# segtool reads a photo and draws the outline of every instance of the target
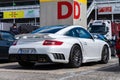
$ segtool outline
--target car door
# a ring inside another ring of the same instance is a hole
[[[8,59],[8,52],[9,48],[12,44],[14,40],[15,40],[13,35],[7,32],[0,32],[0,59]]]
[[[79,34],[79,38],[78,38],[81,43],[82,43],[83,47],[85,53],[83,54],[86,58],[87,59],[91,60],[91,61],[95,59],[98,59],[99,58],[99,54],[98,50],[99,52],[99,47],[96,41],[90,34],[88,31],[82,28],[76,28],[76,34],[77,32]]]
[[[78,38],[79,42],[82,44],[81,48],[82,46],[83,56],[83,57],[92,61],[97,58],[98,58],[99,53],[98,52],[99,47],[98,46],[96,42],[96,40],[94,40],[94,38],[90,35],[91,34],[84,29],[79,27],[78,28],[74,28],[68,31],[68,33],[67,31],[65,35],[73,37]]]

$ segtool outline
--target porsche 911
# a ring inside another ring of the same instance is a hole
[[[87,31],[84,27],[76,25],[57,25],[53,26],[47,26],[41,27],[29,34],[27,34],[20,36],[18,40],[16,40],[10,48],[9,51],[9,57],[10,61],[15,61],[19,63],[19,65],[23,66],[24,67],[30,67],[35,65],[35,63],[62,63],[67,64],[71,67],[77,68],[81,66],[82,63],[97,61],[99,61],[102,63],[108,63],[109,60],[111,55],[109,45],[104,41],[96,39]]]

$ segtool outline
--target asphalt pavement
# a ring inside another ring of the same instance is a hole
[[[112,58],[109,62],[108,64],[101,64],[98,62],[87,63],[83,64],[80,68],[68,68],[68,66],[67,65],[59,64],[38,64],[34,67],[30,68],[24,68],[20,66],[15,62],[16,63],[1,63],[0,66],[0,80],[120,80],[120,67],[119,67],[117,58]]]

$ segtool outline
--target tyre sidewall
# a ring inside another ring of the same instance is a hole
[[[107,46],[104,46],[102,50],[102,52],[101,63],[106,64],[108,63],[109,59],[109,50]],[[108,50],[107,51],[107,52],[104,51]]]
[[[71,49],[70,54],[69,63],[70,67],[76,68],[80,67],[82,63],[82,58],[83,60],[82,55],[82,53],[80,47],[78,45],[74,45]],[[74,59],[76,58],[74,58],[75,54],[76,51],[77,53],[77,49],[80,53],[75,55],[80,55],[78,56],[79,60],[79,63],[77,65],[77,61],[76,63]]]

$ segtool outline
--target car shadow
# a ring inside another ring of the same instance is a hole
[[[54,70],[63,69],[67,68],[67,66],[63,64],[52,64],[48,63],[44,64],[39,63],[41,64],[36,64],[35,66],[31,67],[21,67],[19,64],[15,63],[17,64],[10,65],[0,66],[0,68],[4,69],[8,69],[19,70]]]
[[[0,58],[0,64],[9,63],[9,61],[5,59],[6,60],[2,59],[2,61]]]
[[[98,71],[111,72],[117,72],[115,73],[120,72],[120,67],[118,63],[116,64],[112,64],[114,65],[107,66],[97,69],[97,71]]]
[[[53,70],[66,69],[75,69],[71,67],[70,68],[68,64],[58,64],[44,63],[37,63],[35,66],[31,67],[21,67],[19,64],[15,63],[16,64],[12,63],[14,64],[10,63],[9,64],[11,65],[8,65],[0,66],[0,68],[7,69],[11,69],[15,70],[13,69],[18,70]],[[90,62],[88,63],[83,63],[80,67],[80,68],[83,67],[88,66],[86,67],[93,66],[94,66],[100,63],[96,62]]]

